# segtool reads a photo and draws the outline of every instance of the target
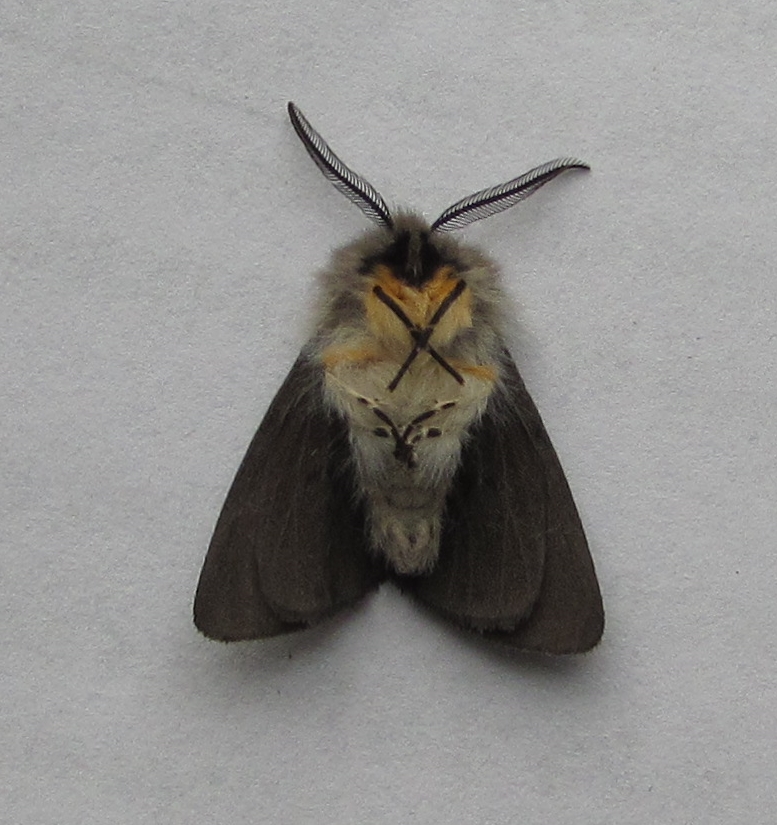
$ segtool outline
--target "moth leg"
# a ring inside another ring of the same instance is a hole
[[[471,377],[491,384],[495,383],[499,375],[498,369],[495,366],[487,364],[473,364],[456,360],[451,360],[450,363],[458,372]]]
[[[328,372],[328,377],[340,390],[355,400],[358,404],[366,407],[372,410],[379,409],[381,405],[380,399],[372,398],[367,397],[350,386],[332,372]]]
[[[382,360],[380,351],[373,345],[365,344],[357,346],[342,346],[334,345],[325,349],[322,355],[322,362],[325,368],[329,372],[339,367],[353,365],[358,366],[370,364]]]

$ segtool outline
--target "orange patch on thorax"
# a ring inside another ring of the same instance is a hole
[[[456,287],[460,279],[455,276],[455,270],[449,266],[440,267],[431,279],[419,288],[412,287],[396,278],[389,267],[379,264],[374,271],[374,278],[370,280],[365,300],[365,307],[370,331],[383,343],[389,345],[399,343],[406,347],[409,335],[408,329],[392,310],[376,297],[373,290],[377,286],[399,306],[413,324],[422,330],[427,327],[442,302]],[[461,329],[472,327],[471,291],[466,287],[461,295],[452,303],[434,329],[431,339],[433,343],[440,345],[450,342]]]

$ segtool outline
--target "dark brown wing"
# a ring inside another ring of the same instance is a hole
[[[462,462],[449,498],[439,561],[430,575],[403,581],[402,586],[412,591],[423,601],[464,627],[482,631],[518,648],[556,653],[582,652],[594,646],[601,637],[604,619],[599,587],[581,522],[560,464],[536,409],[510,356],[504,352],[503,382],[492,398],[483,418],[473,429],[463,451]]]
[[[311,624],[345,606],[353,604],[383,579],[383,569],[368,556],[363,514],[355,493],[345,423],[324,409],[321,369],[303,353],[294,365],[263,420],[238,471],[224,505],[202,569],[194,604],[194,623],[206,636],[227,641],[271,636]]]

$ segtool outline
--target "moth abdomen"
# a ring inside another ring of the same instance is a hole
[[[404,486],[400,483],[393,484],[387,481],[378,488],[368,490],[368,526],[373,550],[389,563],[394,572],[405,575],[417,575],[432,569],[439,555],[439,545],[446,487],[420,488],[414,484]]]

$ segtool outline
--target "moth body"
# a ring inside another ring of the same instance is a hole
[[[317,355],[325,374],[326,401],[331,411],[347,422],[357,477],[366,505],[371,547],[400,574],[418,574],[432,569],[437,559],[445,503],[469,427],[482,415],[499,376],[498,317],[502,306],[495,266],[473,249],[465,249],[449,239],[441,243],[431,236],[428,224],[414,215],[401,215],[392,231],[369,235],[336,255],[334,265],[323,277],[327,298],[317,337]]]

